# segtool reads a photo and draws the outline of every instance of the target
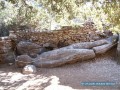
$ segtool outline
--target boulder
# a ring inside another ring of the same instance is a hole
[[[17,47],[17,53],[20,55],[26,54],[31,56],[32,57],[31,55],[35,54],[34,55],[34,56],[38,54],[40,52],[41,46],[34,43],[28,42],[27,41],[25,42],[26,41],[22,41],[18,43],[16,49]]]
[[[32,64],[33,60],[32,58],[27,55],[20,55],[19,57],[18,55],[15,61],[16,66],[21,68],[29,64]]]
[[[78,61],[81,61],[95,58],[95,54],[93,50],[91,49],[92,50],[86,49],[71,49],[59,48],[61,49],[51,50],[53,51],[44,52],[44,53],[40,55],[36,58],[35,59],[33,63],[35,66],[40,67],[55,67],[63,65],[69,63],[74,63]]]
[[[25,74],[33,74],[37,72],[37,70],[35,66],[33,65],[27,65],[23,68],[22,73]]]

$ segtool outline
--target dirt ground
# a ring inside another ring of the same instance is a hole
[[[84,90],[82,89],[91,90],[101,89],[108,90],[112,90],[110,89],[116,90],[120,90],[120,65],[117,64],[115,57],[115,49],[113,49],[106,53],[107,54],[96,56],[98,57],[93,60],[91,60],[83,62],[78,62],[74,64],[65,65],[60,67],[52,68],[38,68],[36,74],[25,75],[21,73],[21,69],[15,68],[15,66],[13,64],[12,66],[6,65],[0,65],[0,90]],[[115,82],[115,85],[109,86],[85,86],[81,85],[81,82]]]

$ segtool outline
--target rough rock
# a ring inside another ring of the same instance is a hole
[[[37,72],[37,70],[35,66],[33,65],[27,65],[23,68],[22,73],[25,74],[33,74]]]
[[[45,52],[50,51],[49,49],[42,47],[44,48],[41,48],[39,53],[37,54],[41,54]]]
[[[49,42],[51,43],[47,43],[43,44],[43,47],[49,50],[53,50],[54,49],[58,47],[56,46],[58,45],[54,44],[54,42]]]
[[[7,50],[12,49],[12,43],[10,38],[8,37],[0,37],[0,50],[3,49],[9,49]]]
[[[14,63],[14,61],[15,61],[13,52],[8,52],[4,54],[0,54],[0,63]]]
[[[103,32],[107,37],[112,36],[113,36],[113,35],[112,31],[108,30],[104,30],[104,32]]]
[[[32,64],[33,59],[27,55],[19,55],[21,56],[17,56],[16,60],[15,64],[16,62],[16,66],[21,68],[29,64]]]
[[[41,48],[40,46],[34,43],[29,42],[25,41],[22,41],[18,43],[17,48],[17,53],[21,55],[25,54],[29,55],[33,55],[34,53],[34,55],[39,53]]]
[[[15,58],[14,60],[13,48],[12,46],[11,39],[10,38],[6,36],[7,37],[0,37],[0,63],[14,63]]]
[[[96,31],[96,34],[101,37],[105,37],[103,38],[107,37],[106,34],[100,31]]]
[[[90,32],[89,33],[89,37],[90,41],[95,41],[100,39],[98,35],[97,37],[97,34]]]
[[[37,54],[35,53],[30,52],[28,55],[32,58],[36,58],[37,56]]]
[[[0,49],[0,54],[4,54],[10,52],[11,51],[12,53],[12,50],[5,47],[4,47]]]

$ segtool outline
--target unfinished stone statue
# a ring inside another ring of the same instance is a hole
[[[96,54],[100,54],[104,53],[110,49],[117,44],[117,40],[118,36],[117,35],[113,35],[115,36],[111,36],[110,38],[105,39],[92,42],[86,42],[73,44],[69,46],[54,50],[42,53],[42,54],[37,56],[37,57],[32,60],[33,61],[32,65],[33,64],[37,67],[55,67],[63,65],[69,63],[74,63],[78,61],[81,61],[95,58]]]

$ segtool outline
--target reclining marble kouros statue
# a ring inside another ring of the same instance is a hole
[[[29,63],[30,64],[32,64],[36,66],[37,67],[55,67],[63,65],[69,63],[74,63],[78,61],[81,61],[96,58],[94,57],[98,54],[101,54],[106,52],[118,43],[117,42],[118,36],[116,35],[114,35],[110,37],[109,38],[96,41],[92,42],[87,42],[77,43],[61,48],[46,52],[43,53],[39,55],[35,58],[29,59],[28,61],[30,62],[24,62],[23,56],[24,58],[29,56],[26,55],[23,55],[19,56],[16,58],[16,62],[18,66],[18,67],[22,67]],[[21,64],[22,62],[22,66],[20,66]]]

